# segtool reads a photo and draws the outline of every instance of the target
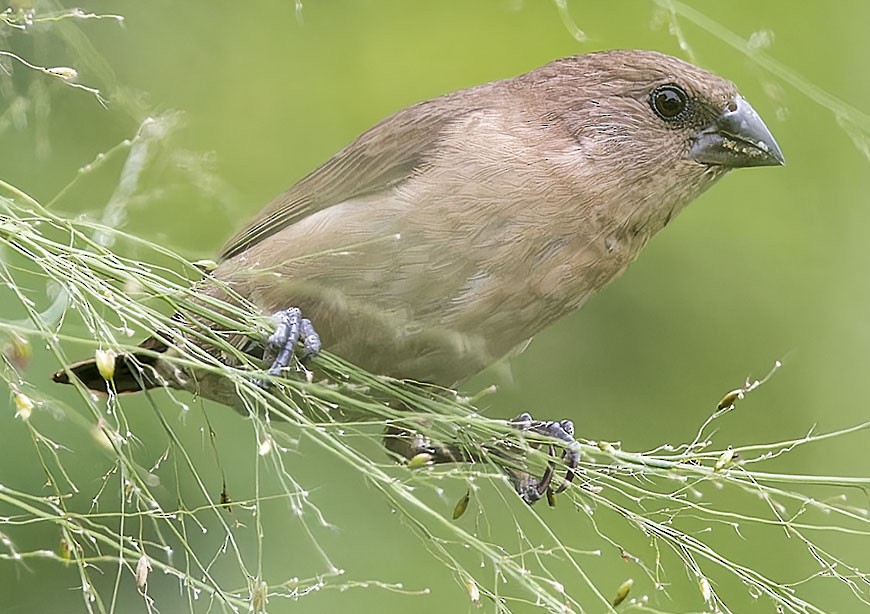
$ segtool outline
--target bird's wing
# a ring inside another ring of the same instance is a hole
[[[452,104],[451,96],[441,98],[440,104],[427,101],[401,111],[380,122],[273,201],[245,226],[229,239],[220,252],[221,259],[229,259],[287,227],[316,212],[349,199],[389,189],[407,180],[426,163],[426,158],[446,126],[477,109],[466,105]]]

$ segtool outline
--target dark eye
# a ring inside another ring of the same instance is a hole
[[[654,111],[661,117],[666,120],[672,120],[677,119],[687,110],[689,102],[689,98],[686,92],[679,86],[675,84],[668,84],[657,87],[650,95],[650,104]]]

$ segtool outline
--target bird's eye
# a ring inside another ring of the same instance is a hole
[[[686,92],[679,86],[675,84],[668,84],[657,87],[650,95],[650,105],[657,114],[664,119],[670,121],[680,118],[688,108],[689,98]]]

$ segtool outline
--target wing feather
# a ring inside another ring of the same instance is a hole
[[[389,189],[405,181],[426,164],[427,157],[447,125],[478,109],[471,105],[458,103],[455,93],[440,98],[423,102],[398,112],[377,124],[274,200],[246,225],[231,237],[220,251],[220,259],[230,259],[256,244],[316,212],[353,198]]]

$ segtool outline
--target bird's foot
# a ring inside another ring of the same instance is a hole
[[[321,341],[310,320],[302,317],[302,313],[299,308],[293,307],[276,312],[271,316],[276,326],[274,331],[266,341],[263,356],[264,364],[270,364],[267,372],[269,376],[279,376],[283,370],[289,365],[294,353],[297,343],[302,343],[302,353],[299,360],[303,360],[316,356],[321,348]]]
[[[574,479],[581,455],[578,442],[574,438],[573,424],[570,420],[554,421],[535,421],[530,414],[524,412],[508,423],[521,432],[533,433],[551,438],[551,442],[534,441],[535,446],[545,445],[550,457],[542,476],[538,477],[530,473],[517,446],[511,443],[506,451],[504,438],[492,445],[487,445],[485,451],[455,444],[447,444],[436,442],[412,428],[390,425],[385,432],[384,443],[388,451],[399,457],[407,459],[411,467],[415,468],[421,465],[464,462],[485,462],[494,455],[500,459],[498,463],[507,473],[516,491],[527,504],[532,505],[546,495],[552,506],[554,496],[565,491]],[[568,469],[558,485],[554,485],[557,458],[561,460]]]
[[[530,432],[549,437],[562,443],[562,453],[558,458],[556,442],[546,444],[550,458],[543,475],[539,478],[521,469],[510,469],[509,475],[516,491],[527,504],[532,505],[546,494],[549,498],[566,490],[575,477],[580,458],[579,443],[575,440],[573,422],[569,420],[553,421],[542,421],[533,419],[529,413],[524,412],[508,423],[522,432]],[[567,470],[561,484],[553,489],[553,481],[556,457],[565,463]]]

